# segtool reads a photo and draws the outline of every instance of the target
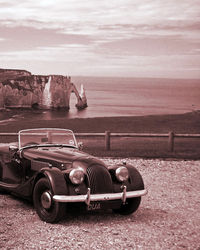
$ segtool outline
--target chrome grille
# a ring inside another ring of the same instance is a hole
[[[110,175],[108,171],[104,166],[98,165],[91,165],[91,166],[87,168],[87,173],[89,184],[90,189],[92,194],[111,193],[112,193],[112,180]]]

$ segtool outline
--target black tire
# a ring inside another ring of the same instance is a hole
[[[52,199],[52,195],[51,186],[47,178],[41,178],[36,184],[34,188],[33,197],[34,206],[38,215],[41,219],[41,220],[45,221],[49,223],[53,223],[57,222],[62,218],[64,217],[65,211],[65,204],[56,202]],[[49,207],[47,208],[44,207],[41,201],[41,198],[44,193],[48,193],[51,198],[51,201]]]
[[[139,206],[141,201],[141,197],[137,197],[135,198],[131,198],[127,199],[125,204],[122,204],[120,208],[118,209],[113,209],[113,212],[123,215],[128,215],[133,213],[137,210]]]

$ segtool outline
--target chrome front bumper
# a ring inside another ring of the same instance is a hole
[[[125,203],[127,198],[131,198],[143,196],[147,194],[147,190],[146,189],[142,190],[130,191],[127,192],[126,187],[125,185],[123,188],[123,191],[120,193],[115,193],[97,194],[91,194],[90,192],[90,188],[88,188],[87,194],[83,195],[68,196],[66,195],[55,195],[53,196],[53,200],[59,202],[84,202],[89,206],[91,201],[99,201],[118,200],[122,200],[123,203]]]

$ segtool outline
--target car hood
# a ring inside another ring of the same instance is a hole
[[[105,165],[101,161],[94,157],[84,152],[78,150],[78,149],[63,147],[39,147],[37,148],[28,148],[23,150],[22,155],[25,158],[30,160],[34,160],[46,162],[48,162],[69,163],[77,160],[80,161],[86,161],[91,163],[93,162]]]

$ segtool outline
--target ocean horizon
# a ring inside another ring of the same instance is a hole
[[[178,79],[156,78],[107,77],[92,77],[72,76],[72,81],[80,93],[81,84],[83,84],[86,94],[88,105],[86,109],[79,111],[76,109],[75,105],[77,101],[75,94],[71,93],[70,104],[70,111],[65,111],[61,110],[57,111],[40,110],[36,111],[24,110],[9,110],[0,112],[0,124],[9,123],[19,119],[31,120],[40,119],[48,120],[62,118],[84,118],[103,117],[126,116],[140,116],[149,115],[172,114],[178,114],[200,110],[200,79]]]

